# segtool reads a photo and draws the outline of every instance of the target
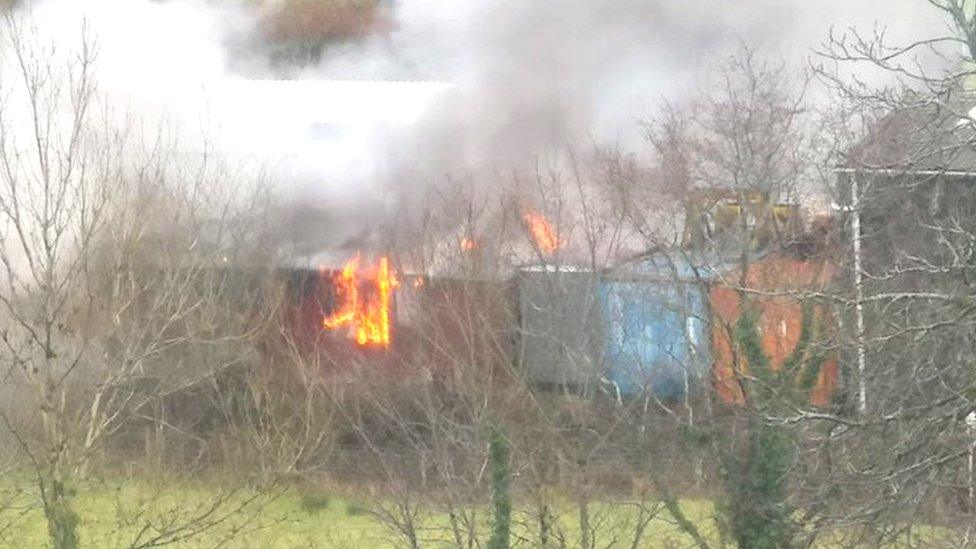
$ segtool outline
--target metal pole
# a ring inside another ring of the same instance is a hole
[[[856,344],[858,379],[858,410],[861,415],[866,414],[867,404],[867,395],[865,374],[866,366],[866,353],[864,339],[865,329],[863,303],[863,289],[860,202],[858,174],[851,174],[851,187],[852,199],[851,203],[854,274],[856,337]]]
[[[976,440],[973,440],[970,445],[968,456],[968,462],[967,466],[968,476],[968,490],[969,502],[972,511],[973,504],[976,503],[976,485],[974,479],[974,465],[976,465]],[[972,439],[976,434],[976,412],[970,412],[965,419],[968,434]]]

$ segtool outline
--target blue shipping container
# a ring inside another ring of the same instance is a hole
[[[620,396],[633,396],[650,393],[662,399],[681,399],[709,373],[711,364],[708,285],[716,276],[734,269],[736,261],[713,254],[689,254],[684,250],[658,252],[599,274],[590,272],[524,271],[520,283],[523,355],[529,379],[539,384],[568,383],[576,386],[593,384],[610,385]],[[541,279],[551,279],[550,286],[571,289],[537,295]],[[582,349],[571,356],[588,357],[584,360],[571,360],[567,354],[554,352],[556,341],[559,348]]]
[[[709,372],[711,363],[710,316],[708,285],[715,277],[734,268],[735,260],[715,254],[698,254],[676,250],[659,252],[624,265],[601,278],[599,290],[605,335],[604,360],[605,376],[622,395],[635,395],[650,392],[662,399],[680,399]]]

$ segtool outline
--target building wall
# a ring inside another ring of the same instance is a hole
[[[632,262],[610,272],[598,273],[552,269],[521,272],[518,283],[520,300],[520,353],[528,379],[539,386],[549,384],[601,388],[627,397],[650,393],[662,399],[682,398],[707,375],[710,362],[707,292],[697,275],[706,273],[710,268],[695,268],[681,252],[672,256],[661,253]]]
[[[976,177],[964,174],[887,171],[857,173],[859,199],[864,335],[859,342],[853,332],[846,344],[853,361],[858,351],[864,351],[865,376],[863,381],[869,407],[881,414],[940,398],[947,387],[963,387],[973,383],[972,343],[976,338],[976,325],[970,319],[970,302],[976,277],[976,262],[972,253],[972,235],[976,233]],[[851,279],[848,296],[854,300],[853,210],[847,214],[847,278]],[[853,176],[849,173],[840,173],[839,194],[843,204],[850,206]],[[855,309],[851,307],[844,323],[853,326],[856,322]],[[949,299],[927,299],[926,295],[945,296]]]
[[[709,349],[706,326],[707,312],[706,295],[700,284],[674,281],[630,282],[608,280],[600,283],[600,297],[603,311],[606,346],[605,350],[606,376],[623,395],[631,395],[649,391],[661,398],[673,399],[683,397],[707,370]]]
[[[497,378],[507,376],[512,366],[515,353],[515,335],[516,317],[513,288],[510,283],[479,280],[428,278],[420,287],[403,289],[398,297],[397,326],[403,335],[412,338],[423,355],[418,357],[435,371],[449,373],[460,368]],[[412,314],[407,318],[403,304],[409,298],[413,301]]]
[[[755,261],[748,265],[744,279],[739,270],[730,273],[710,288],[710,302],[712,313],[712,343],[714,355],[713,376],[716,392],[724,402],[741,405],[745,400],[736,372],[748,375],[748,364],[736,347],[732,335],[743,306],[743,296],[758,308],[762,347],[773,371],[779,371],[788,357],[796,350],[800,338],[804,293],[823,289],[836,274],[834,266],[824,261],[804,261],[781,256],[775,256]],[[826,329],[813,344],[821,346],[826,355],[809,398],[810,403],[817,406],[827,406],[836,388],[838,375],[838,357],[829,340],[834,328],[833,317],[823,304],[815,304],[813,313],[815,320]]]
[[[519,357],[528,380],[536,384],[566,386],[580,390],[586,390],[598,382],[603,366],[604,330],[597,290],[597,275],[587,272],[522,271],[518,278],[518,289],[520,332]]]

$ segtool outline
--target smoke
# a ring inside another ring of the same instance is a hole
[[[760,0],[733,3],[715,0],[565,0],[556,4],[539,0],[407,0],[399,4],[394,34],[341,50],[305,74],[312,77],[379,79],[419,78],[453,82],[457,87],[430,107],[424,117],[383,154],[382,186],[397,197],[394,208],[399,211],[420,191],[447,179],[466,182],[473,188],[493,191],[541,163],[558,163],[567,149],[584,149],[593,143],[608,144],[639,156],[647,152],[638,121],[654,114],[665,100],[677,101],[708,85],[718,60],[744,44],[781,59],[799,71],[805,68],[813,50],[824,42],[832,26],[841,32],[852,26],[869,30],[876,24],[888,25],[888,38],[897,43],[944,31],[938,13],[919,0],[822,0]],[[864,70],[862,78],[880,78]]]
[[[706,80],[717,59],[742,43],[759,47],[769,55],[780,56],[799,68],[832,26],[865,28],[878,21],[891,25],[890,36],[895,42],[942,30],[937,11],[917,0],[827,0],[814,3],[803,0],[757,0],[733,3],[715,0],[566,0],[556,5],[538,0],[405,0],[397,12],[398,31],[392,36],[353,51],[341,51],[311,73],[340,78],[427,78],[458,83],[460,100],[433,111],[428,118],[443,124],[452,122],[465,128],[456,130],[471,143],[465,160],[503,162],[567,145],[589,136],[637,147],[640,138],[636,120],[654,111],[662,98],[678,99]]]
[[[744,42],[801,68],[832,27],[888,25],[892,41],[906,42],[944,30],[938,13],[920,0],[757,0],[733,3],[719,0],[566,0],[556,3],[539,0],[401,0],[391,5],[391,31],[326,50],[321,63],[291,75],[301,82],[289,86],[255,86],[248,78],[277,76],[276,69],[258,61],[261,51],[240,55],[240,36],[255,32],[261,12],[234,2],[119,0],[45,0],[26,4],[53,40],[74,39],[84,18],[99,42],[99,82],[111,94],[140,113],[171,117],[190,133],[206,128],[227,152],[260,157],[280,167],[280,193],[302,203],[302,220],[320,213],[346,229],[343,238],[362,232],[362,212],[400,209],[405,196],[418,196],[432,181],[473,180],[476,187],[491,188],[502,174],[516,173],[574,147],[606,142],[639,154],[645,150],[638,121],[654,113],[665,99],[677,100],[707,83],[716,60]],[[344,91],[320,84],[322,80],[415,81],[368,98],[352,87]],[[309,123],[327,121],[326,136],[309,130]]]
[[[46,0],[21,3],[19,20],[25,27],[25,38],[42,47],[53,46],[56,55],[51,63],[67,63],[80,46],[84,35],[94,42],[97,53],[96,76],[100,93],[114,102],[119,111],[125,110],[149,118],[173,117],[181,125],[188,127],[201,124],[207,114],[207,90],[230,77],[225,71],[226,53],[216,38],[236,21],[244,21],[232,10],[218,10],[203,2],[176,2],[164,4],[142,0],[129,2],[116,0]],[[15,74],[11,67],[6,67],[8,74]]]

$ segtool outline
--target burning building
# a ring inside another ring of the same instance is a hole
[[[350,337],[360,346],[390,347],[392,333],[392,321],[393,293],[400,285],[396,274],[391,270],[389,257],[383,256],[379,257],[375,266],[363,265],[361,253],[347,261],[340,271],[332,276],[332,281],[336,304],[332,313],[325,317],[322,322],[324,328],[328,330],[346,330]]]
[[[709,193],[714,206],[689,208],[683,246],[630,256],[628,261],[609,260],[611,267],[594,265],[574,243],[571,229],[520,203],[506,213],[518,222],[506,225],[492,217],[439,232],[420,250],[400,250],[397,265],[388,253],[346,252],[346,259],[316,272],[317,318],[305,320],[320,332],[316,338],[338,358],[410,365],[406,371],[445,374],[462,369],[488,376],[509,372],[540,388],[559,388],[585,394],[603,390],[622,398],[649,394],[668,401],[686,398],[711,378],[721,400],[738,403],[734,380],[748,371],[721,330],[740,313],[739,291],[786,292],[780,283],[792,280],[791,292],[821,289],[828,279],[805,276],[821,263],[787,252],[784,242],[797,244],[798,208],[756,200],[745,205],[735,203],[731,194]],[[755,301],[762,310],[763,340],[775,369],[796,346],[799,296],[786,296]],[[837,363],[831,354],[821,366],[811,403],[826,404],[837,380]],[[724,233],[742,227],[746,215],[758,238],[747,242]],[[745,291],[731,283],[744,264],[747,271]],[[830,323],[827,310],[821,307],[817,313],[823,327]]]

